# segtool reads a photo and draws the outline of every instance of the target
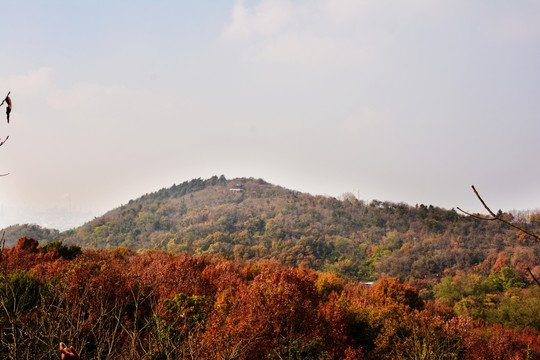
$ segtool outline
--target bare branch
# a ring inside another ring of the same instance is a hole
[[[495,218],[490,218],[481,216],[477,214],[473,214],[463,210],[460,208],[458,207],[456,208],[467,215],[472,216],[470,217],[476,218],[482,220],[492,221],[493,220],[498,220]]]
[[[5,241],[6,243],[5,236],[5,230],[4,230],[1,237],[0,242],[0,263],[2,262],[4,257],[5,257]],[[5,277],[7,274],[7,261],[5,261],[3,265],[2,274]]]
[[[0,104],[0,108],[4,103],[5,101],[10,94],[11,93],[10,90],[6,96],[6,98],[4,98],[4,99]]]
[[[7,136],[4,140],[0,142],[0,146],[2,146],[9,138],[9,136]],[[10,174],[8,173],[4,174],[0,174],[0,177],[6,176]]]
[[[3,253],[5,246],[5,231],[3,231],[0,241],[0,261],[1,261]]]
[[[540,285],[540,283],[536,278],[532,272],[530,268],[531,267],[527,267],[526,269],[529,273],[532,278],[539,287]]]
[[[497,215],[488,207],[477,191],[473,184],[472,188],[478,198],[485,208],[489,213],[492,217],[491,218],[478,215],[474,215],[461,209],[458,207],[457,209],[468,215],[481,220],[487,220],[489,221],[496,220],[500,221],[521,231],[528,235],[533,237],[538,240],[540,240],[540,236],[529,231],[517,225],[512,223]]]
[[[491,221],[496,220],[500,221],[517,229],[523,232],[528,235],[540,240],[540,236],[533,233],[521,227],[510,222],[495,214],[486,204],[477,191],[473,184],[472,188],[478,198],[485,208],[489,213],[493,217],[486,217],[469,213],[457,207],[457,209],[466,214],[472,217],[477,219]],[[532,278],[537,285],[540,286],[540,282],[536,278],[529,267],[526,268]]]
[[[499,218],[495,214],[486,204],[477,191],[474,186],[473,184],[472,187],[472,188],[476,195],[483,205],[488,212],[496,219]]]

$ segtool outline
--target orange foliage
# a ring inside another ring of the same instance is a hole
[[[423,307],[423,303],[419,296],[417,291],[409,285],[400,283],[399,280],[392,278],[382,278],[376,285],[372,295],[373,301],[382,305],[397,304],[407,306],[413,309],[419,309]]]
[[[26,345],[29,352],[55,355],[58,340],[74,344],[85,359],[103,358],[244,359],[389,359],[410,358],[521,359],[540,357],[540,333],[532,330],[509,329],[500,325],[488,326],[454,314],[449,310],[421,300],[416,289],[393,278],[382,279],[372,286],[352,282],[330,273],[316,273],[312,270],[284,266],[274,261],[245,263],[214,256],[175,255],[156,251],[138,254],[125,249],[106,250],[88,250],[73,260],[62,260],[53,252],[43,253],[34,239],[20,239],[16,247],[6,250],[0,264],[7,269],[0,281],[0,301],[8,305],[10,292],[25,281],[41,291],[31,293],[17,290],[17,294],[29,296],[18,314],[3,309],[0,313],[0,324],[10,324],[18,331],[1,336],[0,357],[7,357],[15,342]],[[32,277],[19,276],[17,272],[33,272]]]

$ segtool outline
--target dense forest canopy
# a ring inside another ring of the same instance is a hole
[[[14,359],[57,359],[59,341],[74,345],[85,359],[236,359],[241,360],[286,359],[373,359],[469,359],[474,360],[511,359],[532,359],[540,357],[540,286],[525,288],[511,268],[504,268],[486,278],[466,275],[442,281],[435,289],[436,301],[422,300],[421,290],[392,278],[385,278],[370,286],[345,279],[337,274],[281,265],[275,261],[230,260],[218,255],[190,255],[151,250],[141,253],[125,248],[110,250],[82,250],[72,245],[39,246],[37,240],[22,237],[15,247],[4,249],[0,261],[0,357]],[[474,320],[476,315],[465,311],[482,311],[487,316]],[[448,307],[461,296],[467,296],[453,308]],[[496,307],[497,296],[503,296],[502,306]],[[506,293],[485,293],[498,289]],[[473,306],[475,301],[480,301],[481,306]]]

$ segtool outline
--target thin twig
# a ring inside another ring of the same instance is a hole
[[[3,231],[0,241],[0,263],[3,255],[3,253],[5,246],[5,231]]]
[[[540,282],[538,281],[532,272],[530,268],[531,267],[527,267],[526,269],[529,273],[530,275],[536,283],[539,287],[540,286]]]
[[[2,106],[7,98],[10,94],[10,90],[6,96],[6,98],[4,98],[4,99],[0,104],[0,108]]]
[[[0,241],[0,262],[1,264],[5,256],[5,241],[6,243],[5,236],[5,229],[2,233],[2,235]],[[2,274],[4,277],[7,276],[7,258],[3,265],[3,270]]]
[[[0,146],[2,146],[9,138],[9,136],[7,136],[4,140],[0,142]],[[8,173],[4,174],[0,174],[0,177],[6,176],[10,174]]]

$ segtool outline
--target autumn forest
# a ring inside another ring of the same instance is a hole
[[[0,357],[10,359],[57,359],[59,342],[73,345],[85,359],[540,359],[540,288],[532,276],[540,277],[540,242],[522,232],[499,222],[483,221],[452,210],[421,204],[413,205],[378,201],[365,202],[346,195],[339,199],[296,192],[253,178],[231,179],[217,177],[197,179],[144,195],[77,228],[62,232],[33,225],[18,225],[6,228],[0,260]],[[498,216],[540,234],[540,214],[533,211],[502,213]]]

